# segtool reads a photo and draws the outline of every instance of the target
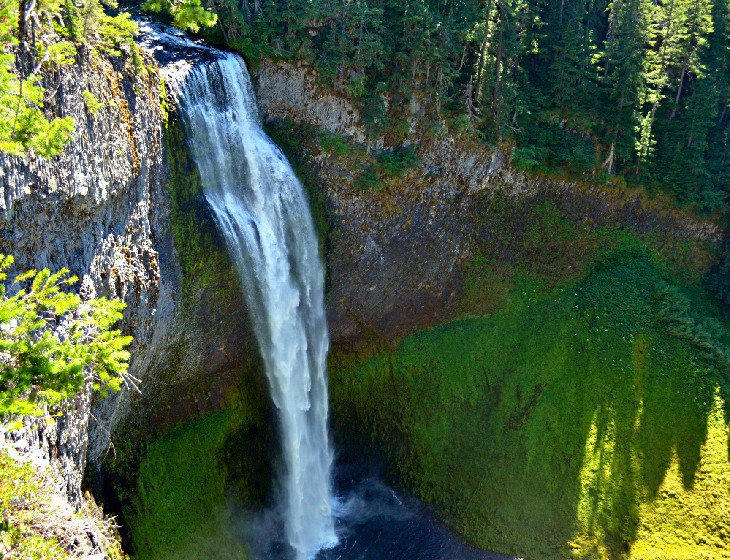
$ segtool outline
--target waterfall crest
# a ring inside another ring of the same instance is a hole
[[[168,42],[186,43],[201,50],[205,56],[195,64],[172,65],[166,76],[178,104],[193,157],[200,172],[206,198],[211,207],[241,279],[274,402],[279,412],[286,472],[284,476],[286,537],[298,560],[309,560],[320,550],[336,544],[333,516],[331,471],[333,455],[328,436],[328,397],[326,373],[326,357],[329,344],[323,297],[323,269],[318,249],[318,242],[303,188],[283,154],[262,130],[248,71],[239,56],[198,46],[178,36],[169,36]]]

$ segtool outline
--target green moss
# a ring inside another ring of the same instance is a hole
[[[406,338],[393,351],[358,360],[333,356],[330,377],[335,423],[341,444],[353,447],[369,445],[383,455],[392,468],[392,478],[432,505],[443,518],[471,542],[485,548],[540,560],[558,558],[631,559],[730,558],[730,469],[727,425],[722,413],[722,394],[726,383],[698,346],[670,334],[659,317],[658,291],[672,279],[646,251],[623,246],[584,270],[576,284],[563,278],[554,289],[532,271],[516,270],[507,275],[514,288],[498,287],[498,303],[491,303],[491,316],[462,319]],[[492,274],[501,279],[504,272],[491,262]],[[471,290],[489,289],[486,283]]]
[[[259,414],[246,412],[240,408],[234,408],[189,423],[173,430],[166,436],[147,444],[139,465],[137,483],[132,498],[124,504],[124,514],[129,526],[134,560],[217,558],[248,559],[245,545],[234,529],[240,520],[232,507],[259,507],[263,496],[268,492],[269,476],[261,480],[252,479],[252,473],[268,472],[258,463],[267,461],[268,451],[256,443],[256,435],[268,429],[261,422]]]
[[[169,193],[171,201],[171,226],[182,269],[184,294],[188,299],[203,290],[215,290],[217,296],[230,299],[231,294],[238,290],[238,282],[231,263],[204,196],[201,180],[198,170],[185,145],[185,136],[182,123],[177,119],[170,118],[165,133],[166,148],[170,166]]]
[[[490,315],[506,306],[510,300],[514,286],[513,278],[515,269],[508,265],[501,265],[478,251],[467,267],[464,284],[464,294],[458,310],[464,315]]]
[[[123,514],[127,543],[135,559],[154,560],[221,558],[248,558],[241,536],[235,530],[240,520],[239,508],[259,509],[270,494],[272,443],[272,424],[269,420],[270,406],[257,357],[253,350],[237,371],[224,371],[226,387],[214,403],[205,402],[211,386],[203,374],[193,375],[182,385],[179,377],[180,361],[187,357],[187,340],[180,340],[158,376],[172,394],[180,390],[179,412],[154,420],[156,433],[146,432],[146,424],[130,423],[125,431],[119,431],[115,440],[116,456],[105,464],[115,501]],[[186,147],[183,127],[179,120],[171,118],[166,129],[166,140],[170,169],[171,226],[182,272],[183,310],[192,322],[203,321],[206,331],[219,330],[227,337],[229,325],[218,321],[205,323],[211,308],[244,309],[239,282],[204,196],[199,173]],[[178,418],[198,418],[170,429]],[[224,407],[223,412],[207,413],[202,411]]]

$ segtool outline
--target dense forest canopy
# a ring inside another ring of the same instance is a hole
[[[400,131],[415,94],[436,121],[447,118],[456,126],[476,132],[486,143],[511,148],[516,165],[533,170],[558,169],[606,179],[621,177],[634,184],[664,188],[674,193],[679,201],[710,211],[721,207],[729,192],[728,101],[730,93],[730,21],[728,0],[463,0],[241,0],[212,0],[225,41],[236,46],[252,59],[264,56],[305,59],[317,66],[322,77],[360,102],[373,132]]]
[[[727,224],[726,204],[730,190],[730,0],[252,0],[148,0],[130,2],[148,12],[161,13],[174,25],[194,32],[212,26],[218,39],[242,52],[253,65],[263,57],[309,62],[328,86],[338,89],[359,105],[369,134],[385,136],[388,147],[403,147],[414,106],[424,110],[420,130],[437,134],[463,132],[479,138],[486,146],[507,151],[518,169],[589,178],[592,182],[622,183],[671,193],[679,203],[718,215]],[[53,77],[55,67],[74,63],[84,51],[124,57],[142,73],[146,70],[134,38],[138,27],[129,14],[117,9],[114,0],[0,0],[0,152],[52,156],[60,152],[73,134],[74,122],[43,109],[48,95],[40,77]],[[726,302],[730,301],[730,259],[727,255],[708,278],[708,286]],[[93,109],[96,99],[85,91],[87,106]]]
[[[516,166],[529,170],[556,170],[669,190],[682,202],[709,212],[722,207],[730,190],[730,171],[728,134],[730,87],[730,2],[724,0],[243,0],[209,0],[208,5],[219,17],[217,29],[227,44],[238,47],[252,62],[263,56],[310,61],[327,83],[341,89],[360,104],[372,134],[388,133],[396,141],[405,135],[407,118],[414,99],[425,107],[434,124],[446,120],[454,128],[475,132],[486,144],[510,149]],[[2,150],[22,154],[32,147],[43,156],[57,153],[74,127],[65,120],[41,121],[42,93],[36,86],[43,67],[72,63],[79,43],[89,43],[111,52],[130,39],[137,29],[127,14],[108,16],[103,6],[114,7],[113,1],[3,0],[0,4],[0,31],[4,43],[0,76],[0,92],[3,96]],[[176,26],[194,31],[216,24],[216,15],[204,8],[200,0],[149,0],[141,5],[146,11],[166,12]]]

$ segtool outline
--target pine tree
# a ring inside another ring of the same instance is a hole
[[[588,27],[589,12],[588,7],[583,0],[563,0],[555,4],[556,8],[546,27],[551,31],[547,38],[546,52],[548,56],[549,80],[548,91],[553,105],[562,117],[575,116],[588,110],[589,102],[594,96],[595,69],[593,63],[595,47],[591,31]]]
[[[521,105],[519,85],[521,74],[521,60],[535,48],[531,38],[539,20],[537,13],[526,0],[494,0],[487,3],[484,21],[474,29],[481,46],[475,71],[476,97],[482,116],[481,126],[488,138],[499,139],[510,137],[512,127],[520,113]]]
[[[730,6],[727,0],[716,0],[713,10],[714,33],[710,36],[706,68],[708,76],[714,83],[717,94],[717,101],[714,113],[713,124],[708,132],[707,148],[705,156],[711,184],[701,194],[699,202],[704,209],[711,210],[724,207],[730,196]]]
[[[638,104],[640,91],[643,86],[643,66],[646,44],[648,40],[645,4],[645,0],[614,0],[608,6],[608,29],[603,51],[599,58],[603,106],[602,114],[606,125],[606,140],[608,147],[603,166],[609,173],[613,173],[617,162],[628,163],[633,156],[635,143],[635,114]]]
[[[646,162],[654,151],[655,138],[653,129],[657,113],[663,101],[668,98],[673,98],[674,102],[667,118],[672,119],[676,116],[686,81],[694,77],[700,78],[705,73],[701,55],[708,44],[707,37],[713,32],[713,24],[711,14],[712,5],[710,0],[669,0],[664,4],[645,4],[649,23],[649,48],[644,65],[644,87],[640,94],[641,115],[637,129],[638,135],[636,147],[640,162]]]
[[[13,264],[13,257],[0,255],[0,415],[43,415],[48,407],[54,407],[78,393],[88,382],[98,391],[119,390],[126,376],[129,354],[126,349],[132,339],[111,328],[120,318],[125,305],[121,301],[102,298],[84,301],[77,295],[66,290],[77,281],[65,268],[53,274],[46,269],[39,271],[31,270],[16,277],[13,283],[27,286],[11,296],[7,293],[7,271]]]
[[[143,9],[149,12],[156,13],[166,13],[171,16],[173,24],[177,27],[184,30],[197,31],[202,27],[211,27],[217,23],[217,15],[201,5],[201,0],[147,0],[143,5]]]
[[[35,26],[34,7],[23,3],[10,2],[0,7],[0,40],[6,48],[0,54],[0,151],[19,156],[33,153],[46,157],[50,157],[59,153],[72,136],[74,123],[70,117],[47,119],[43,112],[44,90],[41,86],[39,73],[43,63],[70,63],[74,47],[67,43],[45,44],[42,37],[37,37],[28,24]]]

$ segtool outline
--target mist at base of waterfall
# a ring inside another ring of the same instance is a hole
[[[400,494],[374,477],[364,477],[357,469],[347,466],[340,466],[335,473],[337,493],[333,509],[339,543],[333,548],[320,551],[313,560],[511,560],[510,557],[478,550],[465,544],[416,499]],[[248,544],[255,560],[292,560],[294,555],[284,538],[282,517],[275,510],[269,510],[240,522],[235,530]]]

